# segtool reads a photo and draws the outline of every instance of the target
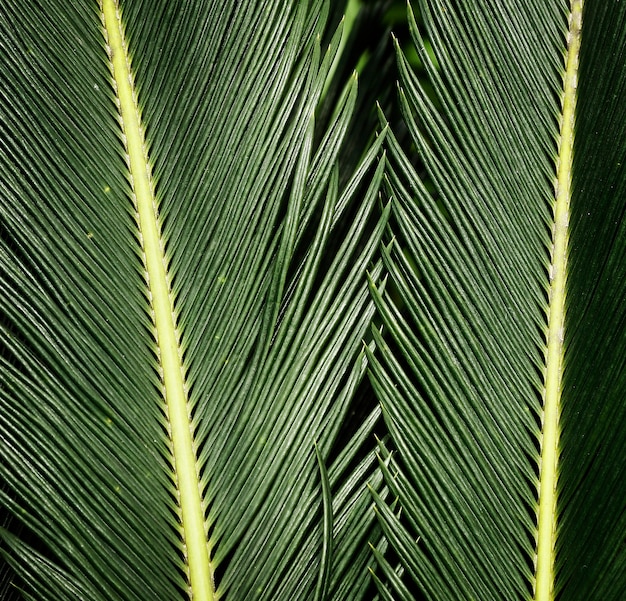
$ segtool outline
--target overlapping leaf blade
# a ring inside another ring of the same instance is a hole
[[[380,358],[373,363],[373,377],[397,456],[380,449],[391,465],[386,477],[403,510],[400,518],[380,505],[381,520],[405,570],[405,580],[396,578],[392,588],[406,598],[416,586],[431,598],[521,598],[532,591],[537,467],[548,263],[550,254],[550,212],[559,110],[559,91],[565,47],[565,7],[558,2],[536,8],[528,3],[505,3],[495,8],[487,3],[422,2],[420,7],[438,64],[434,64],[414,23],[415,44],[442,109],[436,109],[420,82],[412,74],[402,54],[398,57],[401,74],[400,104],[414,144],[428,176],[426,185],[390,135],[389,185],[394,196],[392,229],[396,239],[383,257],[397,296],[375,296],[391,341],[379,340]],[[392,564],[382,569],[390,577]]]
[[[436,107],[400,52],[398,59],[401,73],[400,106],[424,171],[418,172],[390,132],[388,179],[393,198],[391,224],[393,239],[383,252],[391,293],[384,296],[372,289],[388,336],[374,335],[379,351],[371,357],[372,378],[390,433],[390,442],[380,447],[383,474],[402,511],[377,500],[380,523],[396,555],[377,554],[381,566],[376,579],[383,598],[484,599],[528,598],[533,595],[539,455],[542,433],[542,400],[551,246],[553,196],[568,7],[565,3],[424,2],[418,3],[438,64],[434,64],[414,23],[415,44],[439,103]],[[557,542],[554,591],[559,599],[621,599],[624,593],[624,440],[623,365],[625,353],[624,318],[624,176],[621,167],[625,146],[621,96],[626,80],[622,5],[587,2],[584,11],[575,132],[564,359],[558,493],[555,518]]]
[[[321,141],[313,147],[314,113],[334,54],[319,48],[326,26],[326,3],[187,4],[123,2],[120,9],[146,139],[182,351],[207,527],[218,593],[229,598],[310,598],[316,583],[322,538],[321,484],[313,443],[326,458],[364,371],[361,346],[373,312],[365,278],[382,232],[378,195],[384,162],[375,163],[382,137],[341,189],[335,163],[354,107],[356,81],[350,82]],[[184,599],[188,587],[176,484],[158,356],[127,167],[98,6],[87,3],[3,7],[1,14],[3,55],[1,119],[7,135],[2,142],[2,353],[1,409],[3,504],[33,531],[36,551],[4,529],[4,555],[37,598]],[[336,502],[338,548],[349,557],[360,554],[342,582],[346,591],[361,589],[367,561],[356,535],[341,536],[343,524],[358,520],[363,533],[371,530],[370,499],[357,474],[374,472],[371,456],[361,461],[347,489],[334,474],[351,472],[330,466],[330,486],[343,491]],[[350,446],[356,454],[366,433]],[[344,465],[357,460],[344,453]]]

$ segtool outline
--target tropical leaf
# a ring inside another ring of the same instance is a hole
[[[369,441],[379,410],[329,457],[366,370],[362,346],[374,312],[365,273],[380,275],[381,263],[375,256],[388,210],[380,210],[378,191],[383,173],[382,136],[362,151],[354,172],[340,173],[338,158],[354,108],[357,80],[353,77],[328,114],[328,127],[316,130],[315,115],[341,35],[327,19],[327,2],[192,3],[91,1],[8,3],[0,8],[1,79],[0,224],[0,426],[3,523],[1,586],[37,599],[261,599],[360,598],[367,585],[367,566],[374,563],[366,542],[378,542],[366,481],[379,491],[383,482]]]
[[[623,599],[626,595],[626,524],[625,285],[625,189],[626,116],[622,100],[626,84],[626,7],[623,2],[562,2],[464,2],[424,0],[419,2],[424,34],[410,14],[415,45],[433,87],[428,90],[412,72],[402,52],[397,52],[401,79],[399,101],[420,163],[412,163],[392,134],[388,134],[388,188],[392,196],[391,240],[383,249],[389,294],[372,289],[387,336],[374,332],[378,350],[371,355],[371,375],[391,437],[379,450],[384,477],[401,510],[377,498],[377,515],[394,554],[378,553],[377,581],[382,598],[410,599],[421,594],[433,599]],[[423,34],[433,43],[434,59],[426,50]],[[435,90],[437,108],[426,92]]]
[[[0,10],[0,592],[2,599],[359,599],[372,597],[370,573],[382,599],[621,599],[626,596],[624,248],[624,204],[626,9],[621,2],[543,2],[420,0],[417,21],[409,8],[408,21],[416,52],[404,44],[404,27],[382,2],[349,2],[346,43],[338,23],[346,4],[310,0],[229,2],[5,2]],[[393,101],[387,25],[392,22],[401,85]],[[381,108],[381,134],[372,138],[376,98]],[[358,99],[352,70],[358,63],[363,81]],[[374,405],[364,378],[367,369],[380,406]],[[391,205],[379,201],[382,180]]]

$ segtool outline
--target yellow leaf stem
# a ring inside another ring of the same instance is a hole
[[[173,461],[178,491],[185,557],[188,574],[190,598],[194,601],[212,601],[214,597],[213,569],[210,560],[210,551],[206,533],[199,478],[185,376],[163,242],[147,153],[133,80],[130,59],[125,41],[120,12],[116,0],[102,0],[102,9],[104,29],[118,104],[123,137],[126,147],[127,157],[147,275],[148,292],[153,316],[173,453]]]
[[[557,167],[557,176],[550,274],[547,345],[539,481],[539,498],[536,567],[535,601],[551,601],[554,596],[554,583],[555,545],[557,529],[557,485],[559,450],[559,422],[564,336],[569,212],[578,62],[581,39],[582,13],[583,0],[573,0],[569,21],[568,43],[562,111],[562,118]]]

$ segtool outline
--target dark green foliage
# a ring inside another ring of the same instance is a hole
[[[533,591],[537,492],[553,202],[569,9],[566,0],[416,0],[412,9],[403,2],[306,0],[226,2],[119,0],[156,195],[189,399],[189,411],[218,597],[229,600],[528,599]],[[0,599],[172,600],[189,598],[178,496],[159,359],[134,204],[98,1],[5,1],[0,7]],[[565,336],[555,592],[558,599],[619,600],[626,596],[626,414],[625,210],[626,182],[626,3],[586,0],[579,74]]]

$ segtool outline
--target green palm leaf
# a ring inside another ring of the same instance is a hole
[[[261,599],[358,598],[367,584],[368,540],[376,537],[366,480],[377,490],[382,482],[374,454],[362,451],[376,421],[376,411],[331,463],[328,455],[366,370],[361,346],[374,312],[364,272],[382,270],[374,257],[387,215],[377,209],[384,160],[377,159],[384,136],[360,153],[362,160],[354,173],[339,173],[338,156],[355,104],[356,80],[349,82],[325,131],[316,131],[314,116],[340,38],[337,32],[327,53],[319,41],[328,38],[327,3],[155,3],[101,2],[7,3],[0,10],[1,78],[0,328],[0,500],[10,519],[1,525],[2,583],[11,579],[31,599]]]
[[[626,83],[626,7],[619,2],[574,2],[453,2],[425,0],[419,4],[437,64],[428,54],[416,23],[411,21],[415,43],[441,108],[437,108],[401,53],[397,56],[401,73],[400,106],[424,171],[415,167],[390,133],[388,187],[393,197],[391,227],[394,238],[383,251],[390,295],[372,291],[388,336],[374,332],[379,351],[372,354],[372,378],[391,437],[380,449],[381,466],[398,507],[377,499],[378,518],[395,555],[376,554],[381,566],[376,578],[383,598],[410,599],[420,591],[431,599],[623,599],[626,594],[625,382],[624,278],[625,113],[622,98]]]
[[[408,14],[419,70],[415,76],[396,41],[401,87],[395,106],[385,85],[390,74],[382,2],[361,9],[340,60],[332,67],[342,33],[335,31],[342,7],[317,0],[282,3],[56,2],[4,3],[0,15],[0,597],[45,599],[358,599],[371,597],[370,572],[382,599],[620,599],[626,596],[624,407],[624,179],[626,10],[620,2],[543,2],[420,0],[420,25]],[[376,96],[393,126],[369,145]],[[357,61],[364,66],[361,98],[345,76]],[[374,408],[362,383],[367,367],[380,406]],[[379,187],[384,178],[392,206],[380,209]]]

